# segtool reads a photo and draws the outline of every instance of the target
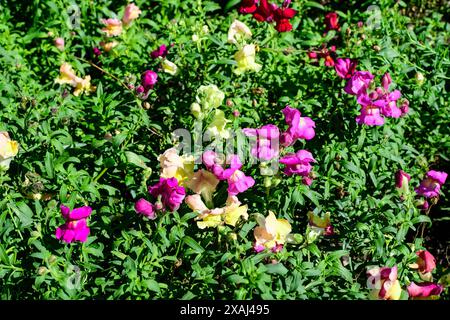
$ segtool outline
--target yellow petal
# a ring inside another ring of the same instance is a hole
[[[222,224],[222,220],[221,215],[209,215],[206,217],[201,221],[197,221],[197,226],[201,229],[203,229],[209,227],[216,227]]]
[[[392,283],[391,283],[389,288],[386,293],[386,298],[390,300],[399,300],[401,295],[401,291],[402,291],[400,284],[398,280],[396,280]]]
[[[248,206],[246,205],[242,205],[244,206],[234,207],[234,206],[227,210],[226,208],[225,213],[225,223],[234,227],[241,216],[244,220],[248,219],[248,213],[247,215]]]

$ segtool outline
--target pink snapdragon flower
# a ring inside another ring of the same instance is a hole
[[[202,161],[205,166],[206,166],[207,170],[211,172],[220,180],[224,180],[223,175],[224,170],[223,165],[224,159],[221,159],[217,153],[211,150],[208,150],[203,153],[202,157]],[[237,163],[235,158],[231,158],[235,162],[230,166],[233,167],[240,168],[241,164],[239,158],[237,158]]]
[[[353,75],[348,81],[344,89],[345,92],[352,95],[359,95],[366,92],[371,83],[374,78],[374,75],[367,71],[358,71],[353,74]]]
[[[158,77],[157,73],[151,70],[148,70],[144,72],[141,77],[141,84],[144,88],[146,92],[147,91],[151,89],[153,89],[154,85],[157,83]]]
[[[150,55],[151,55],[151,58],[155,59],[160,58],[158,57],[165,58],[166,57],[168,53],[168,49],[166,45],[162,44],[164,45],[159,46],[156,50],[152,51]]]
[[[184,187],[179,186],[177,178],[160,178],[160,181],[155,185],[148,188],[149,193],[154,197],[160,199],[163,207],[162,209],[169,209],[169,211],[174,211],[178,210],[182,202],[185,197],[186,192]]]
[[[352,77],[355,72],[357,65],[357,61],[349,58],[337,58],[335,65],[334,65],[336,73],[338,74],[338,76],[344,79],[348,79]]]
[[[292,145],[297,139],[301,139],[310,140],[316,135],[314,130],[315,126],[315,122],[311,118],[307,117],[301,117],[301,114],[299,110],[292,108],[288,105],[282,111],[285,117],[285,120],[289,127],[286,132],[281,135],[280,140],[281,144],[286,147]]]
[[[422,283],[417,284],[413,282],[411,282],[407,289],[410,298],[428,298],[434,296],[438,296],[442,293],[443,289],[441,285],[428,282]]]
[[[309,151],[305,150],[300,150],[295,153],[289,153],[279,160],[280,163],[285,165],[284,173],[289,176],[296,174],[305,177],[309,176],[312,170],[311,162],[316,162],[312,155]]]
[[[62,216],[66,219],[66,223],[58,227],[55,234],[57,239],[65,242],[70,243],[75,241],[86,242],[87,238],[90,233],[90,229],[87,225],[87,219],[91,214],[92,208],[88,206],[85,206],[71,210],[67,206],[61,205],[60,207]]]
[[[246,128],[242,130],[245,135],[249,137],[255,137],[257,138],[251,149],[251,154],[258,159],[268,161],[278,156],[279,152],[279,141],[280,133],[278,127],[272,124],[268,124],[270,125],[265,125],[258,129]]]
[[[403,101],[400,106],[400,111],[401,109],[402,116],[406,114],[407,112],[408,114],[409,108],[409,100],[407,99],[403,99]]]
[[[416,252],[417,257],[417,261],[416,262],[418,266],[419,272],[424,273],[428,273],[433,271],[436,267],[436,262],[435,258],[429,251],[425,250],[420,250]]]
[[[129,25],[133,20],[137,19],[142,12],[141,11],[134,3],[131,3],[126,6],[122,20],[125,25]]]
[[[401,97],[401,93],[399,90],[389,91],[389,88],[392,81],[390,74],[387,73],[382,76],[382,87],[378,87],[373,91],[368,94],[363,93],[358,96],[358,104],[365,105],[361,102],[366,100],[366,105],[371,104],[380,108],[381,114],[386,117],[398,118],[404,113],[401,108],[397,107],[397,102]]]
[[[255,184],[255,180],[251,177],[247,176],[243,172],[239,170],[235,170],[232,174],[225,174],[224,172],[224,178],[226,178],[228,183],[228,188],[227,190],[229,195],[234,196],[240,193],[244,192]]]
[[[209,150],[204,152],[202,156],[202,160],[207,169],[213,173],[219,180],[227,180],[228,186],[228,191],[229,195],[234,196],[245,191],[253,186],[255,182],[253,178],[245,175],[240,169],[242,168],[242,163],[237,155],[230,156],[229,161],[230,165],[226,170],[222,165],[218,155],[213,151]]]
[[[357,98],[358,103],[362,106],[360,113],[360,115],[356,117],[356,122],[359,124],[365,124],[371,126],[376,126],[383,125],[385,121],[381,113],[381,109],[384,105],[384,101],[378,101],[373,102],[367,94],[362,94]]]
[[[382,78],[382,84],[383,88],[387,91],[389,91],[389,87],[392,82],[392,79],[389,73],[385,73]]]
[[[158,77],[157,73],[151,70],[147,70],[142,74],[141,79],[141,85],[136,88],[136,92],[140,97],[141,99],[145,99],[149,96],[150,91],[158,81]]]
[[[106,26],[100,30],[105,33],[107,37],[119,36],[122,32],[123,30],[121,21],[115,18],[111,18],[107,19],[101,19],[101,23],[105,25]]]
[[[142,198],[135,203],[135,208],[136,212],[145,216],[152,220],[156,219],[156,210],[155,205]]]
[[[404,201],[404,196],[409,193],[409,182],[411,178],[411,176],[402,170],[398,170],[395,175],[395,185],[397,190],[400,195],[400,199]]]
[[[93,50],[94,55],[97,57],[101,55],[102,55],[102,51],[97,47],[94,47]]]
[[[447,173],[431,170],[426,174],[426,178],[420,183],[419,187],[415,189],[416,193],[425,197],[430,198],[439,196],[439,194],[441,187],[445,182],[447,178]]]
[[[396,184],[396,188],[404,190],[405,188],[408,189],[408,184],[411,178],[411,176],[402,170],[398,170],[395,176]]]

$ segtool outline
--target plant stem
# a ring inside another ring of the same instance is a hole
[[[94,178],[93,182],[97,182],[106,172],[108,169],[109,168],[105,168]]]

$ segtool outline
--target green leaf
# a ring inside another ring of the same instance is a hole
[[[226,3],[225,8],[226,12],[227,11],[241,2],[241,0],[230,0]]]
[[[267,273],[272,274],[277,274],[284,275],[288,273],[288,269],[281,263],[277,263],[273,264],[267,264],[265,265]]]
[[[19,218],[21,222],[23,228],[27,227],[31,225],[33,221],[33,217],[32,219],[33,214],[32,210],[23,202],[21,202],[17,203],[17,205],[11,202],[8,205],[14,212]]]
[[[415,224],[420,223],[432,223],[431,219],[427,216],[425,215],[421,215],[417,217],[416,217],[411,220],[411,223]]]
[[[228,281],[234,284],[243,284],[241,283],[248,284],[249,282],[249,281],[243,277],[235,274],[228,277],[227,276],[227,281]]]
[[[196,241],[192,238],[188,236],[185,236],[183,239],[183,241],[197,253],[203,253],[204,251],[203,247]]]
[[[154,292],[159,293],[160,293],[160,286],[157,281],[156,281],[152,279],[148,279],[144,281],[148,289]]]
[[[144,157],[138,155],[130,151],[125,151],[125,154],[128,162],[133,164],[141,168],[146,169],[149,167],[144,163],[150,161]]]
[[[8,265],[10,265],[10,261],[6,251],[0,242],[0,261],[5,264]]]
[[[316,2],[312,1],[308,1],[303,5],[306,7],[313,7],[323,10],[325,10],[324,6]]]

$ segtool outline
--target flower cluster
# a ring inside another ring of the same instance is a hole
[[[389,267],[375,267],[367,271],[367,275],[369,278],[369,285],[373,288],[369,296],[371,298],[377,300],[399,300],[401,296],[402,289],[399,280],[397,279],[398,273],[398,268],[395,266],[391,268]]]
[[[419,196],[424,198],[416,202],[423,210],[427,210],[430,206],[427,200],[431,198],[438,199],[442,185],[444,184],[447,178],[448,174],[446,172],[431,170],[426,173],[425,178],[421,182],[419,186],[415,188],[415,193]],[[402,170],[398,170],[395,176],[396,188],[400,195],[402,200],[410,193],[409,184],[411,177],[410,175]]]
[[[220,107],[225,97],[224,93],[215,85],[211,84],[209,85],[202,85],[197,89],[197,93],[195,99],[197,101],[191,104],[191,111],[195,118],[199,120],[203,119],[208,115],[211,110],[214,110]]]
[[[105,26],[101,30],[102,33],[104,33],[107,39],[114,37],[120,36],[123,32],[123,26],[130,26],[134,20],[136,20],[142,12],[134,3],[130,3],[125,7],[123,16],[121,20],[116,18],[101,19],[101,23]],[[108,52],[119,44],[119,42],[106,40],[100,42],[100,46],[107,52]],[[94,52],[97,56],[101,54],[101,52],[98,48],[94,48]]]
[[[337,47],[333,45],[328,48],[324,43],[321,48],[317,50],[312,50],[308,52],[308,56],[312,63],[317,64],[319,63],[319,59],[323,59],[324,61],[325,66],[330,67],[331,67],[335,66],[336,52],[335,54],[336,48]]]
[[[168,50],[167,46],[163,44],[149,54],[153,60],[157,60],[159,62],[160,66],[159,70],[161,70],[172,75],[176,75],[178,73],[178,69],[177,65],[167,59],[166,57],[168,54]],[[150,93],[150,90],[152,90],[158,81],[158,75],[155,71],[151,70],[146,70],[141,76],[141,80],[140,85],[136,87],[136,92],[141,99],[143,100],[147,99]],[[135,85],[131,85],[132,89]]]
[[[410,299],[434,299],[441,294],[443,290],[443,286],[432,282],[432,272],[436,266],[436,261],[432,254],[426,250],[420,250],[416,252],[417,259],[415,263],[410,265],[411,268],[418,270],[420,278],[425,281],[417,284],[414,282],[410,282],[406,289]],[[401,300],[402,292],[401,284],[397,278],[398,274],[398,270],[397,265],[393,267],[375,267],[367,271],[368,283],[372,290],[369,296],[373,299],[380,300]]]
[[[228,35],[228,42],[236,45],[238,50],[234,56],[237,66],[233,71],[235,74],[239,75],[249,71],[259,72],[261,70],[262,66],[256,62],[256,44],[247,44],[246,40],[251,38],[252,34],[249,28],[243,23],[236,19],[229,28]]]
[[[63,63],[60,68],[60,75],[55,81],[56,83],[61,84],[68,84],[76,89],[72,92],[75,96],[79,96],[80,94],[84,93],[88,94],[96,90],[96,86],[92,86],[90,82],[91,78],[89,75],[84,78],[81,78],[76,75],[71,65],[67,63]]]
[[[288,104],[282,111],[285,117],[286,124],[288,125],[288,129],[280,135],[280,143],[285,147],[292,146],[298,139],[311,140],[315,135],[315,123],[310,117],[301,117],[301,112],[297,109],[291,108]],[[285,166],[284,173],[289,176],[295,174],[303,177],[303,183],[310,186],[312,182],[312,175],[311,177],[312,167],[310,163],[316,161],[308,150],[299,150],[295,153],[288,153],[278,161]]]
[[[291,31],[293,27],[290,21],[296,15],[297,11],[289,7],[291,0],[284,0],[281,6],[279,8],[275,3],[270,3],[266,0],[243,0],[240,5],[239,9],[238,9],[241,14],[252,14],[255,19],[260,22],[266,22],[270,23],[275,22],[275,29],[279,32],[286,32]]]
[[[57,228],[55,234],[57,239],[69,243],[76,241],[85,242],[90,233],[90,229],[87,225],[87,218],[92,214],[92,208],[88,206],[85,206],[71,210],[66,206],[62,205],[60,207],[62,216],[65,218],[66,222],[62,225]]]
[[[432,273],[436,266],[436,261],[433,255],[429,251],[425,250],[420,250],[416,252],[417,259],[414,264],[410,265],[411,268],[418,270],[419,276],[423,282],[418,283],[412,282],[408,285],[407,289],[409,297],[415,299],[433,299],[440,295],[443,290],[443,286],[439,284],[433,283],[433,278]]]

